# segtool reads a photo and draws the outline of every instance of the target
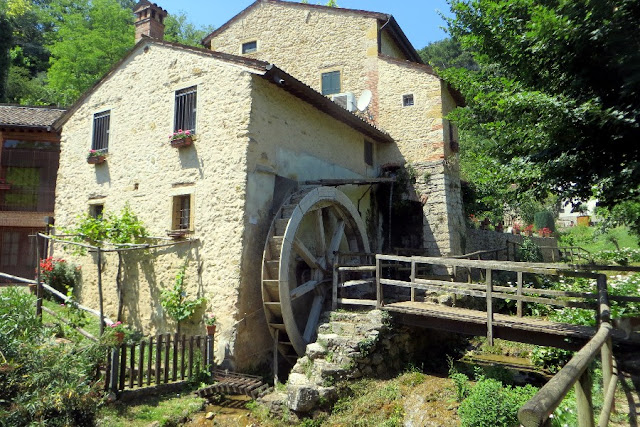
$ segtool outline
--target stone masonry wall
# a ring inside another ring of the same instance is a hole
[[[464,253],[471,253],[477,251],[505,248],[508,242],[520,244],[524,241],[524,236],[507,233],[503,233],[487,230],[471,229],[467,229],[465,245],[463,249]],[[553,262],[557,260],[557,253],[554,255],[554,249],[558,247],[557,239],[552,237],[545,237],[531,236],[533,242],[540,246],[543,254],[544,262]],[[500,259],[506,260],[506,253],[501,253]]]
[[[246,133],[251,105],[251,75],[242,69],[200,54],[149,43],[139,47],[116,71],[88,96],[65,125],[62,137],[55,214],[58,227],[74,226],[77,216],[88,213],[90,204],[102,203],[106,213],[118,213],[127,203],[147,227],[152,236],[166,237],[166,231],[172,228],[172,196],[192,193],[193,243],[160,250],[125,254],[124,321],[148,333],[175,330],[175,325],[166,318],[159,302],[161,290],[173,284],[178,269],[189,260],[185,282],[190,296],[200,295],[207,298],[206,309],[216,314],[220,323],[216,339],[216,357],[219,362],[226,358],[231,362],[240,349],[235,348],[235,335],[244,225],[244,196],[246,192]],[[167,137],[173,130],[175,91],[197,84],[198,96],[196,139],[192,147],[181,149],[171,148]],[[92,140],[93,114],[110,109],[109,152],[106,163],[94,166],[85,162]],[[97,274],[94,254],[80,257],[63,252],[61,245],[55,245],[56,254],[82,265],[83,280],[79,299],[88,306],[98,308]],[[106,315],[115,319],[117,303],[115,284],[117,257],[111,253],[105,259],[103,281]],[[203,333],[202,318],[204,306],[191,325],[188,321],[182,328],[187,333]],[[241,349],[249,354],[252,349]]]

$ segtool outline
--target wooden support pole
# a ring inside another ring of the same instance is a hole
[[[381,280],[382,272],[382,268],[380,259],[376,256],[376,287],[377,299],[376,308],[378,309],[382,308],[383,304],[383,298]]]
[[[273,363],[274,381],[274,385],[277,385],[279,380],[278,375],[278,355],[279,351],[278,349],[279,335],[279,331],[277,328],[275,331],[274,337],[273,358]]]
[[[209,372],[210,372],[212,376],[215,368],[214,355],[214,334],[208,334],[207,339],[207,358],[206,362],[209,368]]]
[[[492,279],[492,270],[487,268],[486,273],[486,284],[487,288],[486,295],[487,317],[487,340],[489,345],[492,346],[494,345],[493,334],[493,317],[492,294],[493,290]]]
[[[606,396],[610,390],[608,388],[612,382],[611,380],[614,376],[614,371],[613,348],[611,336],[606,340],[601,349],[601,362],[602,366],[603,386],[603,392]],[[610,410],[611,412],[615,412],[614,402],[612,400],[612,406]],[[614,385],[615,388],[615,382]]]
[[[410,282],[412,283],[411,290],[411,301],[415,303],[415,286],[412,285],[415,283],[416,275],[416,265],[415,261],[411,260],[411,265]]]
[[[592,387],[592,377],[589,369],[587,368],[583,373],[575,384],[575,394],[577,406],[578,424],[579,427],[594,427],[594,417],[591,391]]]
[[[110,379],[109,390],[113,393],[118,394],[119,374],[120,370],[119,369],[119,347],[116,347],[111,350],[111,361],[110,372],[111,374]]]
[[[102,278],[102,253],[100,248],[98,246],[97,251],[97,264],[98,280],[97,287],[98,285],[99,306],[100,328],[100,336],[102,336],[104,332],[104,314],[103,301]]]
[[[517,273],[517,296],[522,296],[523,290],[523,274],[520,270]],[[518,300],[517,303],[517,316],[522,318],[523,314],[523,304],[522,300]]]
[[[42,322],[42,302],[43,294],[41,272],[40,242],[38,233],[35,237],[36,253],[36,278],[37,282],[36,289],[36,298],[37,296],[36,305],[36,315]]]
[[[337,310],[338,288],[339,277],[340,271],[339,273],[338,267],[340,259],[340,254],[336,258],[338,262],[335,262],[333,266],[332,299],[332,310]]]
[[[613,374],[609,383],[605,383],[604,394],[604,399],[602,408],[599,419],[598,426],[601,427],[607,427],[611,413],[615,411],[615,393],[618,379],[617,374],[617,369],[616,364],[614,359],[613,364]]]

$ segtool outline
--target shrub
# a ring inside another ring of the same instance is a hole
[[[551,231],[555,231],[555,221],[553,213],[547,210],[543,210],[535,213],[534,218],[534,224],[537,229],[549,228]]]
[[[504,387],[498,380],[481,378],[471,390],[468,397],[462,402],[459,408],[460,419],[463,427],[505,427],[518,426],[517,412],[520,407],[536,393],[536,388],[530,385],[523,387]]]
[[[0,426],[52,425],[92,425],[98,405],[101,400],[100,385],[95,378],[98,364],[104,362],[105,348],[94,343],[80,345],[56,343],[53,338],[52,331],[41,324],[35,315],[35,297],[20,290],[8,289],[0,294],[0,346],[3,355],[0,370]]]
[[[522,244],[518,249],[517,257],[519,261],[528,262],[539,262],[543,261],[542,252],[538,246],[532,239],[525,237]]]
[[[79,282],[80,278],[80,267],[67,262],[63,259],[55,259],[52,256],[40,261],[41,277],[44,282],[58,291],[66,295],[71,293]]]

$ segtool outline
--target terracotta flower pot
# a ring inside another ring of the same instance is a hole
[[[107,157],[103,155],[101,156],[89,156],[87,159],[87,163],[92,164],[101,164],[105,162],[106,158]]]
[[[207,335],[214,335],[216,330],[216,325],[206,325],[207,333]]]
[[[193,141],[191,136],[186,136],[188,137],[175,139],[170,141],[171,146],[175,148],[177,148],[191,146]]]

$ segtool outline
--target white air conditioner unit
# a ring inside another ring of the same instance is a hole
[[[354,93],[342,93],[338,94],[331,95],[331,100],[344,108],[349,111],[352,112],[356,110],[356,99]]]

